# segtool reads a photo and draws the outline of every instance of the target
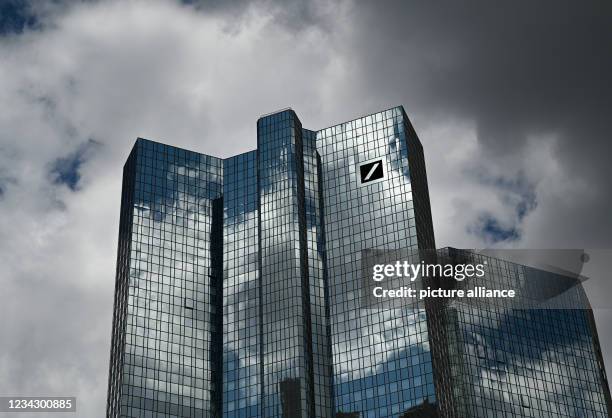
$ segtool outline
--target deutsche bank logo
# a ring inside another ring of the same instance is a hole
[[[375,160],[372,160],[359,164],[359,173],[360,185],[364,185],[380,181],[384,179],[384,166],[383,159],[379,159]]]

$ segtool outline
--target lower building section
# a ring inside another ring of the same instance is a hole
[[[487,287],[515,289],[519,295],[511,302],[487,300],[478,303],[461,300],[446,300],[442,307],[444,343],[448,359],[441,367],[449,382],[453,408],[451,415],[459,417],[483,417],[498,416],[523,417],[608,417],[610,412],[609,388],[601,360],[597,333],[591,320],[592,311],[580,282],[572,278],[472,252],[448,248],[438,251],[438,263],[484,264],[486,268]],[[574,280],[573,285],[564,287],[550,307],[541,297],[546,291],[550,296],[555,290],[555,283],[566,283],[570,280]],[[473,288],[475,284],[466,279],[458,287],[467,289]],[[537,292],[530,291],[536,286]]]

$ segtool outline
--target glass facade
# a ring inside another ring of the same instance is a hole
[[[260,245],[263,342],[262,347],[264,416],[272,417],[289,416],[303,417],[312,415],[313,404],[311,338],[310,330],[307,268],[305,264],[306,255],[303,168],[301,124],[292,110],[287,110],[258,120],[258,170],[260,217]]]
[[[585,298],[585,309],[558,311],[513,311],[453,304],[435,305],[422,302],[405,306],[361,304],[361,252],[374,249],[418,251],[435,248],[423,149],[402,107],[397,107],[317,131],[305,129],[291,108],[261,117],[257,123],[257,149],[224,160],[138,138],[124,169],[107,414],[113,417],[313,417],[440,417],[607,416],[610,400],[592,316]],[[491,266],[501,266],[496,277],[525,274],[491,260]]]
[[[433,249],[432,236],[418,235],[415,214],[415,197],[412,190],[410,167],[407,121],[400,107],[347,122],[321,131],[317,134],[317,147],[321,157],[327,267],[329,283],[330,316],[333,359],[333,375],[336,411],[368,418],[397,416],[426,401],[434,403],[436,399],[425,306],[395,309],[361,306],[361,254],[364,249],[386,249],[419,248],[419,241],[426,241]],[[377,183],[360,185],[356,168],[361,162],[382,160],[386,179]]]
[[[259,221],[257,182],[257,152],[250,152],[224,160],[224,221],[223,322],[223,417],[263,417],[261,397],[262,390],[261,368],[262,364],[260,358],[262,338],[260,315],[261,298],[259,286]]]
[[[124,169],[124,176],[118,270],[116,286],[108,408],[109,416],[217,416],[220,410],[221,388],[220,362],[221,316],[219,299],[221,280],[221,224],[222,208],[219,204],[222,193],[222,160],[150,141],[138,139]]]
[[[475,304],[453,299],[444,309],[449,351],[449,375],[452,381],[455,410],[459,416],[480,417],[500,416],[511,417],[608,417],[609,391],[605,383],[606,377],[593,318],[582,286],[575,286],[560,296],[565,299],[560,308],[546,309],[522,309],[531,306],[529,301],[514,301],[511,306],[502,301]],[[553,274],[518,264],[463,250],[443,249],[438,252],[440,262],[472,262],[485,264],[487,269],[487,286],[497,288],[521,288],[534,282],[543,286],[557,278]],[[530,300],[534,292],[526,292],[519,297]],[[469,289],[469,281],[459,285]]]

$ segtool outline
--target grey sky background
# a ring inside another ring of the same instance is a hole
[[[424,146],[437,245],[471,248],[611,248],[612,106],[612,2],[547,1],[477,2],[229,1],[3,1],[0,6],[0,356],[0,395],[77,395],[80,417],[104,416],[106,396],[122,166],[135,139],[139,136],[222,157],[254,149],[258,115],[289,106],[295,109],[306,128],[317,129],[403,103]],[[612,311],[598,308],[596,316],[609,372],[612,365]],[[612,295],[612,286],[605,279],[588,289],[595,295]]]

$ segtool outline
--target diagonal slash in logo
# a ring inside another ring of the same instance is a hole
[[[370,178],[374,173],[377,168],[380,164],[380,162],[376,162],[372,167],[366,176],[365,175],[364,181],[368,181]]]
[[[361,164],[358,169],[360,177],[359,177],[361,185],[367,184],[381,180],[384,178],[384,171],[383,167],[384,165],[382,159],[377,159],[379,160],[366,162]]]

